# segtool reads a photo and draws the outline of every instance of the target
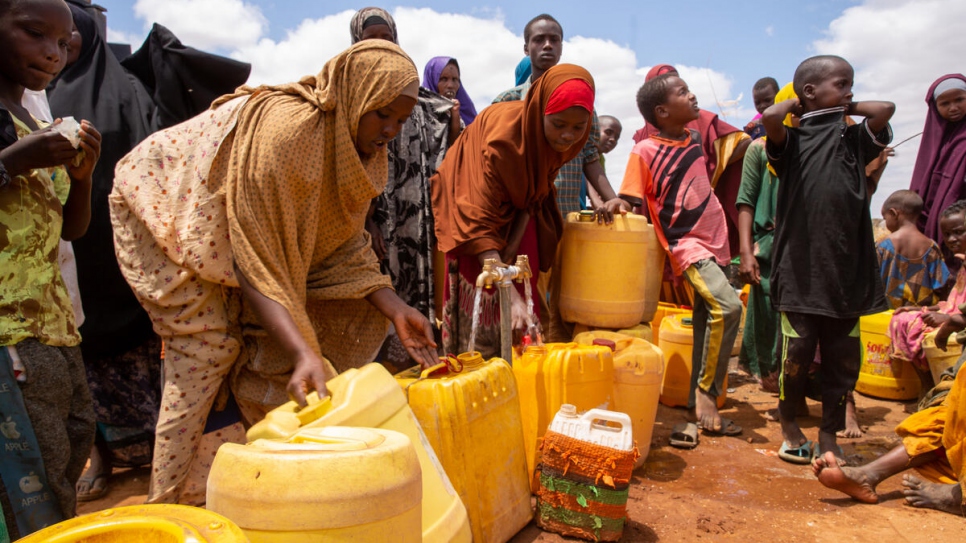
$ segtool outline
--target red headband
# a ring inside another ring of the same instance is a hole
[[[581,107],[585,109],[589,112],[593,112],[594,102],[594,90],[587,82],[581,79],[570,79],[558,86],[551,94],[547,102],[545,109],[545,115],[549,115],[561,112],[571,107]]]

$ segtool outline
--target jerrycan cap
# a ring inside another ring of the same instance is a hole
[[[608,339],[601,338],[597,338],[593,340],[592,344],[596,346],[602,346],[610,348],[611,352],[616,352],[616,342]]]
[[[578,216],[578,222],[593,222],[595,217],[595,212],[592,210],[580,210]]]
[[[571,404],[562,404],[559,409],[558,415],[569,418],[577,418],[577,409],[575,405]]]

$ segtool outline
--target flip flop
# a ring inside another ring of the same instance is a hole
[[[701,428],[704,433],[713,436],[736,436],[742,434],[742,428],[735,424],[733,420],[721,417],[720,421],[721,421],[721,430],[716,430],[709,428]]]
[[[814,445],[812,441],[807,441],[803,444],[797,447],[791,447],[783,440],[778,453],[779,458],[790,463],[802,465],[808,464],[812,461],[813,455]]]
[[[694,449],[698,444],[698,428],[696,424],[688,422],[679,424],[674,427],[669,440],[670,445],[677,448],[688,449]]]
[[[78,502],[87,502],[96,500],[107,494],[108,490],[108,476],[100,474],[90,478],[80,478],[77,483],[84,482],[88,484],[88,491],[83,493],[81,492],[76,492],[76,498]]]

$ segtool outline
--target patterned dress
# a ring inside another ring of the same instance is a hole
[[[402,300],[435,323],[433,267],[436,246],[429,180],[441,162],[446,151],[452,102],[437,94],[420,87],[418,103],[395,139],[388,145],[389,159],[389,175],[385,191],[376,198],[373,219],[382,233],[387,253],[381,270],[390,276],[395,290]],[[405,368],[410,357],[395,334],[390,334],[387,354],[390,362]]]
[[[876,247],[880,272],[885,289],[886,298],[893,309],[904,306],[929,306],[937,302],[935,292],[947,284],[950,276],[938,245],[934,241],[925,254],[917,258],[908,258],[897,253],[891,239],[887,238],[878,243]]]

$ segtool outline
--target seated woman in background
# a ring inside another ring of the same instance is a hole
[[[492,258],[513,265],[518,254],[528,255],[532,272],[531,295],[536,296],[538,275],[552,266],[562,228],[562,221],[554,195],[554,180],[560,167],[580,153],[589,135],[594,99],[594,81],[587,71],[575,65],[559,65],[550,69],[534,83],[524,100],[494,104],[485,109],[465,131],[447,155],[431,183],[436,232],[440,250],[446,253],[447,269],[443,316],[443,348],[446,353],[458,353],[475,348],[488,358],[500,353],[499,309],[496,288],[482,293],[481,315],[474,345],[468,345],[471,332],[476,280],[486,259]],[[521,284],[511,291],[513,327],[516,331],[528,326],[527,305]]]
[[[934,385],[932,374],[923,349],[923,340],[926,335],[950,320],[950,316],[960,314],[959,306],[966,302],[966,270],[961,266],[955,278],[955,282],[946,299],[935,305],[926,307],[909,306],[897,308],[889,324],[889,335],[891,342],[891,358],[909,361],[919,375],[921,383],[920,398]],[[947,207],[941,214],[939,223],[947,251],[954,255],[961,255],[966,248],[966,200],[960,200]]]

